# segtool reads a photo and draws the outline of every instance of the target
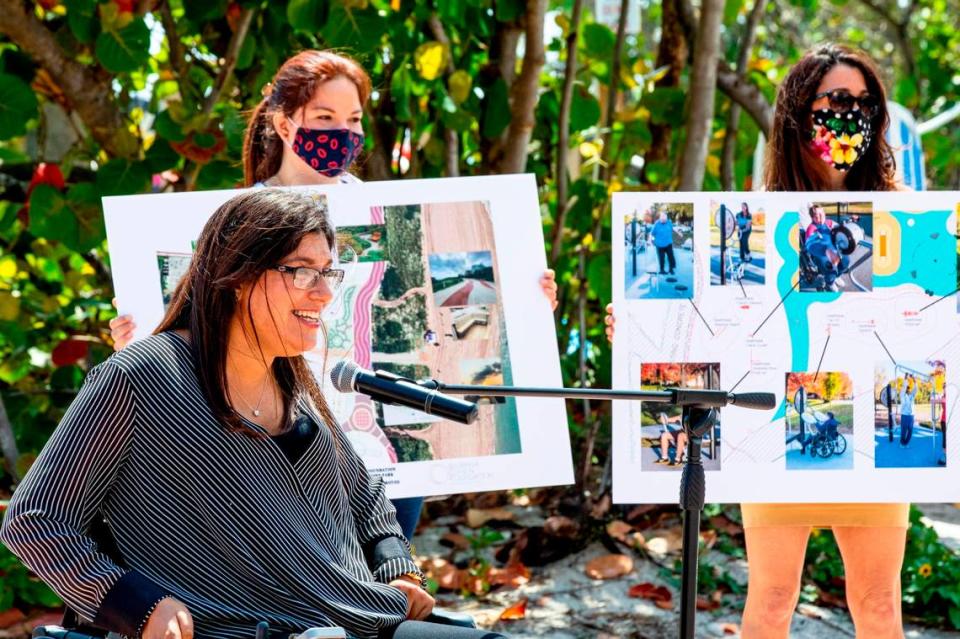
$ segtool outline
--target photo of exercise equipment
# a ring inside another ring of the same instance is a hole
[[[693,214],[693,203],[654,203],[646,210],[637,209],[624,219],[624,238],[625,298],[630,299],[674,299],[693,298],[694,289]]]
[[[924,362],[903,362],[896,364],[889,361],[876,363],[874,381],[875,413],[875,466],[881,468],[942,467],[946,465],[946,429],[945,366],[943,361],[933,360]]]
[[[766,219],[765,205],[761,202],[751,201],[741,201],[728,204],[711,200],[710,251],[710,285],[763,285],[765,281],[766,251],[765,223]]]
[[[815,202],[801,208],[798,230],[799,264],[799,291],[804,292],[864,292],[872,290],[873,263],[873,225],[872,202]]]

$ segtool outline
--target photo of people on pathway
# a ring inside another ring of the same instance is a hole
[[[853,385],[849,374],[833,371],[787,373],[786,378],[787,407],[785,420],[786,428],[786,470],[837,470],[853,468]]]
[[[627,299],[680,299],[693,297],[694,254],[693,249],[693,203],[658,203],[643,211],[638,210],[624,219],[625,267],[625,287]]]
[[[710,285],[764,285],[766,260],[765,207],[762,202],[749,202],[745,201],[728,203],[711,201],[710,250]]]
[[[881,468],[942,467],[946,465],[946,445],[947,407],[945,389],[946,376],[945,363],[940,360],[900,362],[896,364],[888,360],[876,363],[874,380],[875,416],[875,466]]]

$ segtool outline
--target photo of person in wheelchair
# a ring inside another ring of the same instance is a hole
[[[867,291],[872,289],[872,239],[868,234],[872,226],[872,215],[859,213],[862,204],[837,203],[829,206],[838,220],[829,218],[825,204],[814,203],[806,207],[805,213],[801,213],[798,242],[799,250],[799,287],[802,292],[844,292]],[[851,206],[856,209],[858,213],[850,213]]]
[[[853,411],[850,378],[844,373],[830,371],[814,373],[789,373],[787,377],[787,397],[791,399],[786,417],[787,469],[809,469],[813,470],[853,468],[853,455],[848,453],[848,437],[852,437]]]

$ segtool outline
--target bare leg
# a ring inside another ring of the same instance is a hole
[[[799,598],[801,578],[806,548],[811,528],[806,526],[778,526],[774,527],[750,527],[745,529],[746,545],[749,570],[748,591],[742,622],[742,639],[788,639],[791,621]]]
[[[669,460],[669,453],[668,455],[670,441],[674,440],[668,430],[661,433],[660,442],[660,459],[665,460]]]
[[[845,564],[847,604],[853,617],[857,639],[903,639],[900,576],[905,550],[906,528],[894,527],[836,527],[834,533]]]
[[[684,457],[686,451],[687,441],[687,437],[686,432],[681,431],[677,436],[677,440],[675,458],[675,463],[680,464]]]

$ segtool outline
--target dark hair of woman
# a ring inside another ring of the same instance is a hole
[[[243,150],[244,182],[247,187],[266,180],[279,172],[283,154],[283,142],[273,129],[272,116],[279,111],[290,117],[310,102],[320,84],[338,77],[346,77],[356,85],[361,105],[366,105],[372,90],[371,81],[365,70],[354,59],[329,51],[305,50],[290,58],[282,65],[265,91],[264,97],[252,112],[245,136]]]
[[[245,325],[259,348],[260,338],[254,323],[249,301],[258,289],[253,288],[247,299],[246,309],[239,308],[237,290],[242,284],[251,284],[297,249],[302,239],[310,233],[320,233],[333,251],[335,243],[334,230],[324,208],[308,194],[263,187],[234,197],[219,207],[203,228],[188,270],[177,286],[165,315],[155,333],[181,329],[188,329],[200,384],[215,418],[232,430],[255,434],[244,422],[227,397],[227,379],[228,325],[236,313],[246,312]],[[290,408],[299,400],[311,401],[328,425],[334,425],[336,420],[304,358],[299,355],[290,357],[275,357],[271,369],[284,399],[284,425],[291,422]],[[325,342],[326,332],[321,323]]]
[[[767,191],[806,191],[831,190],[827,177],[827,165],[819,160],[811,144],[813,126],[811,109],[818,87],[826,74],[837,65],[846,65],[862,72],[868,92],[879,100],[877,110],[872,119],[873,129],[876,133],[863,156],[847,173],[844,186],[849,191],[896,191],[894,154],[885,137],[890,118],[886,105],[886,93],[875,63],[863,52],[841,44],[829,43],[817,47],[806,53],[791,69],[778,89],[774,119],[766,152],[764,184]]]

